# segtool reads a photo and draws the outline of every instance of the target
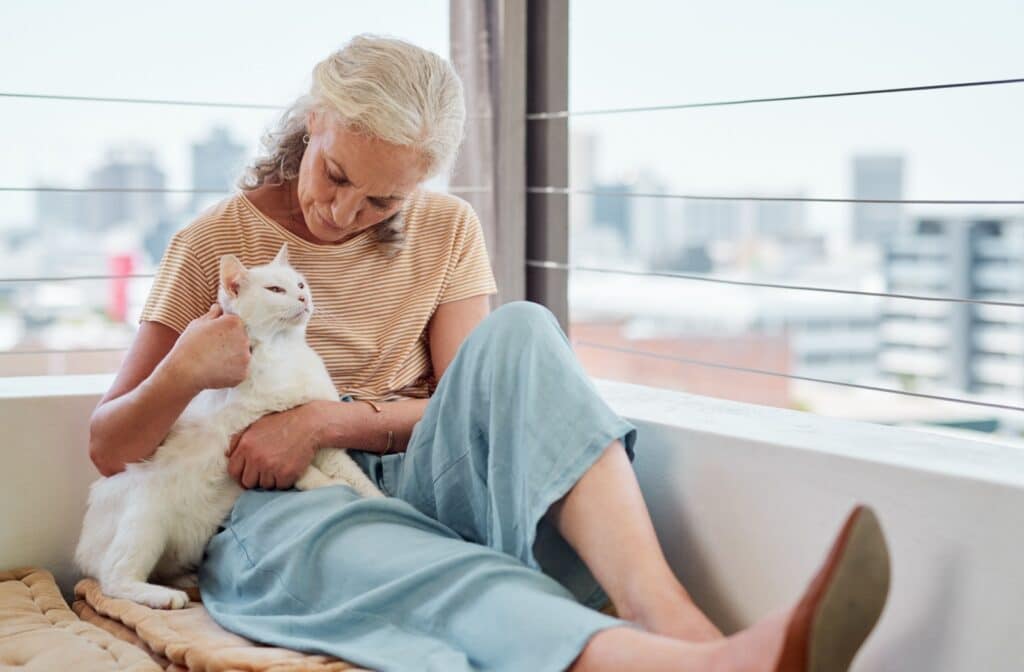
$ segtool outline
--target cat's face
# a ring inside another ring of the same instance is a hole
[[[237,314],[247,326],[251,337],[265,339],[283,331],[298,329],[304,330],[313,311],[312,296],[303,276],[290,266],[287,257],[287,245],[283,245],[274,261],[266,265],[246,269],[234,255],[225,255],[221,260],[218,298],[226,313]]]

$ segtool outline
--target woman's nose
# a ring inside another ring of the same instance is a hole
[[[332,207],[332,216],[335,222],[339,226],[349,226],[355,221],[361,206],[362,197],[352,189],[338,189]]]

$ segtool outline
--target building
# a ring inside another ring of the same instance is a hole
[[[605,344],[641,350],[648,345],[661,352],[699,359],[695,352],[718,358],[717,363],[842,382],[873,381],[877,376],[879,299],[872,297],[838,297],[829,293],[750,288],[654,276],[643,277],[583,272],[570,278],[571,325],[581,325],[581,333],[602,335],[613,340]],[[795,285],[862,288],[863,269],[832,264],[827,268],[809,269],[805,275],[787,277]],[[609,375],[600,358],[616,361],[608,366],[623,372],[622,356],[605,350],[588,354],[588,361],[600,375]],[[748,376],[730,376],[733,399],[751,399],[743,387],[768,384]],[[755,365],[758,354],[749,349],[765,348],[766,363]],[[789,387],[777,388],[771,386],[772,404],[779,406],[777,394]],[[635,374],[650,369],[650,363],[636,366]],[[714,396],[730,396],[719,385]],[[752,280],[750,276],[730,275],[729,279]],[[757,280],[771,282],[780,278],[764,277]],[[643,382],[631,374],[630,381]],[[666,383],[660,376],[657,385]]]
[[[98,190],[85,195],[81,224],[87,231],[98,232],[121,226],[128,226],[139,231],[145,231],[153,227],[167,211],[165,175],[156,163],[154,154],[150,149],[139,147],[129,147],[111,150],[107,155],[105,162],[90,173],[87,182],[88,188]]]
[[[854,157],[852,162],[853,178],[853,198],[860,199],[897,200],[903,199],[903,186],[904,162],[902,156],[890,155],[865,155]],[[855,203],[853,207],[853,216],[851,237],[854,242],[884,245],[891,237],[899,232],[904,222],[902,203]]]
[[[1007,306],[889,299],[883,312],[881,369],[884,373],[910,390],[946,389],[1020,401],[1024,394],[1024,309]],[[966,217],[962,218],[915,218],[908,232],[892,240],[885,257],[886,282],[890,293],[895,293],[1018,302],[1024,294],[1024,220],[1017,218]]]
[[[231,191],[236,180],[244,167],[245,155],[245,147],[234,141],[226,128],[218,126],[212,128],[206,139],[192,144],[192,188],[198,191],[192,195],[191,212],[198,212],[209,202],[223,198],[224,194]],[[200,192],[225,192],[223,193],[200,193]]]
[[[67,229],[75,225],[78,207],[82,202],[82,194],[61,190],[53,185],[37,185],[39,190],[34,193],[35,207],[36,233],[51,234]]]

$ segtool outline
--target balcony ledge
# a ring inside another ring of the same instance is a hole
[[[609,381],[596,381],[597,389],[615,411],[634,422],[639,430],[635,469],[667,558],[698,604],[726,631],[733,631],[794,600],[813,573],[845,513],[858,501],[876,509],[888,536],[893,559],[893,588],[882,621],[855,665],[854,670],[910,669],[937,672],[971,669],[1004,670],[1024,668],[1024,616],[1019,608],[1024,582],[1024,540],[1019,533],[1020,512],[1024,510],[1024,451],[1011,447],[963,440],[906,429],[833,419]],[[6,516],[0,531],[0,569],[29,564],[51,569],[66,592],[77,576],[69,560],[77,537],[89,484],[98,476],[86,455],[87,417],[112,380],[110,375],[0,379],[0,422],[6,437],[0,448],[0,508]]]

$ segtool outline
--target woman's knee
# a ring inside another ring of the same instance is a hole
[[[553,313],[546,307],[541,304],[527,301],[515,301],[502,305],[489,315],[482,324],[484,335],[490,338],[502,338],[518,343],[527,342],[534,339],[555,336],[564,339],[564,335]]]

